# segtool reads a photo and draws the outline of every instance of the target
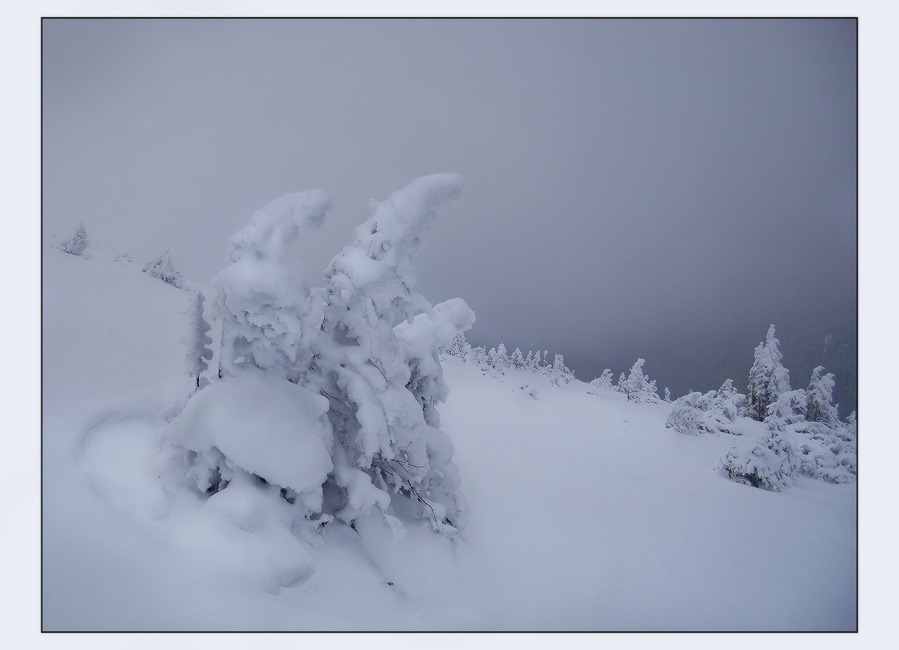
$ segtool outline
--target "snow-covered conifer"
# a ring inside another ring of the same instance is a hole
[[[452,537],[465,525],[465,503],[449,437],[438,429],[439,419],[434,406],[447,396],[438,354],[453,346],[460,352],[470,348],[460,335],[474,323],[474,314],[460,298],[432,306],[414,290],[413,254],[435,218],[438,206],[458,196],[462,183],[456,175],[441,174],[417,180],[382,203],[370,202],[372,217],[356,230],[356,241],[333,259],[326,272],[327,288],[312,291],[283,250],[304,228],[318,226],[331,202],[321,191],[284,196],[256,213],[251,224],[231,239],[232,264],[212,280],[219,292],[215,310],[223,325],[223,380],[196,394],[169,427],[172,441],[190,450],[189,458],[200,489],[248,490],[254,473],[290,504],[298,503],[300,519],[326,522],[335,517],[348,523],[377,511],[397,536],[405,532],[400,520],[389,512],[392,499],[409,498],[412,507],[440,533]]]
[[[168,249],[153,260],[149,262],[144,266],[143,271],[149,275],[159,279],[178,288],[182,287],[182,274],[174,268],[169,250]]]
[[[780,395],[790,390],[789,375],[787,370],[781,363],[782,355],[778,350],[779,342],[775,335],[775,328],[773,324],[769,327],[766,337],[766,341],[757,346],[754,353],[754,362],[749,374],[748,399],[747,415],[752,418],[761,421],[766,418],[769,406],[778,400]]]
[[[435,530],[452,535],[464,522],[464,503],[458,491],[458,471],[452,462],[453,446],[446,435],[426,422],[421,402],[406,387],[413,378],[407,359],[406,347],[393,328],[403,320],[411,322],[416,311],[434,312],[425,299],[414,291],[413,254],[435,219],[438,207],[458,196],[462,184],[456,175],[442,174],[418,179],[382,203],[370,202],[372,217],[356,230],[357,240],[334,259],[326,272],[327,283],[322,331],[314,343],[316,373],[313,380],[332,403],[328,414],[335,432],[335,482],[346,494],[345,505],[336,515],[346,521],[368,514],[375,505],[385,514],[390,501],[388,490],[404,493],[416,502],[421,516],[428,518]]]
[[[809,384],[806,390],[807,404],[806,420],[813,422],[819,422],[831,428],[839,424],[837,408],[832,402],[832,392],[835,384],[833,373],[822,374],[824,367],[819,365],[813,370]]]
[[[490,367],[495,369],[499,366],[498,359],[498,353],[496,347],[491,347],[487,354],[487,363]]]
[[[623,372],[619,384],[620,388],[626,395],[628,401],[632,401],[640,403],[655,403],[659,401],[655,381],[650,381],[648,376],[644,375],[642,369],[645,360],[640,358],[633,365],[627,378],[625,380]]]
[[[846,425],[849,435],[856,437],[857,435],[857,416],[855,411],[852,411],[846,419]]]
[[[671,401],[671,395],[670,391],[668,387],[665,387],[664,390],[664,398],[663,398],[665,402],[670,403]]]
[[[510,357],[510,364],[512,368],[517,369],[521,369],[525,367],[525,360],[523,355],[520,349],[516,347]]]
[[[563,355],[559,354],[554,355],[553,365],[551,371],[551,377],[554,381],[554,383],[563,382],[566,384],[570,383],[574,378],[574,376],[570,369],[565,366]]]
[[[466,361],[472,349],[470,344],[467,341],[463,333],[459,333],[454,338],[452,343],[445,353]]]
[[[498,365],[498,369],[504,369],[509,368],[511,364],[505,345],[501,342],[497,347],[496,360]]]
[[[213,352],[209,345],[213,342],[208,333],[212,328],[203,316],[203,308],[205,298],[201,291],[195,291],[187,313],[189,326],[184,340],[188,350],[185,358],[187,374],[196,378],[196,387],[200,387],[200,376],[208,367],[208,362],[213,356]]]
[[[70,254],[79,256],[83,255],[88,245],[88,240],[86,231],[83,222],[79,221],[75,234],[72,239],[62,242],[59,247],[63,251]]]

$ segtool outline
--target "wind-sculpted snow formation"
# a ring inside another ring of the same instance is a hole
[[[416,180],[383,203],[370,202],[371,217],[356,230],[356,241],[334,258],[326,272],[327,287],[315,290],[305,281],[301,266],[285,254],[285,246],[319,226],[332,202],[322,191],[288,194],[255,213],[251,223],[230,240],[232,263],[212,280],[219,293],[212,313],[221,327],[218,378],[194,394],[165,430],[165,437],[183,453],[194,486],[231,515],[238,527],[252,526],[252,512],[267,512],[300,537],[308,536],[336,518],[354,527],[362,517],[378,516],[399,539],[405,535],[404,519],[425,518],[434,530],[452,539],[465,524],[465,504],[451,441],[439,428],[436,406],[448,396],[438,355],[475,322],[474,312],[459,298],[432,306],[416,291],[412,256],[434,221],[439,207],[459,195],[462,181],[457,175],[441,174]]]

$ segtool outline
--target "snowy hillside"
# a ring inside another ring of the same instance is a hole
[[[287,500],[259,501],[254,495],[271,486],[232,486],[210,497],[179,487],[187,468],[164,443],[163,431],[195,387],[182,368],[191,294],[140,272],[140,267],[99,254],[90,260],[47,247],[43,255],[43,629],[52,630],[852,630],[856,628],[856,483],[835,484],[799,477],[787,491],[770,492],[729,481],[714,469],[734,444],[734,435],[683,435],[665,427],[671,404],[634,404],[612,391],[592,391],[581,381],[555,386],[545,377],[519,370],[489,371],[447,356],[443,364],[449,399],[438,407],[442,429],[453,443],[467,509],[467,526],[454,538],[435,533],[427,520],[399,514],[406,535],[397,535],[385,518],[361,517],[351,526],[339,520],[290,534],[277,523]],[[264,429],[266,416],[234,400],[229,418],[255,418]]]

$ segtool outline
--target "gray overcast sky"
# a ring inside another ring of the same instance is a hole
[[[420,175],[459,172],[467,183],[462,199],[445,213],[418,256],[419,290],[433,303],[461,295],[479,316],[470,341],[561,352],[585,381],[610,366],[616,374],[642,355],[647,373],[682,393],[672,368],[706,364],[726,349],[744,358],[743,383],[756,345],[772,321],[780,334],[801,336],[823,321],[856,318],[856,22],[835,20],[483,20],[47,21],[43,23],[43,230],[69,236],[80,218],[99,244],[146,261],[168,247],[185,275],[204,283],[228,263],[226,241],[259,207],[287,192],[316,187],[331,194],[335,205],[318,234],[295,248],[313,283],[368,215],[368,198],[383,199]],[[797,388],[808,378],[805,369],[791,375]],[[722,380],[710,372],[706,391]]]

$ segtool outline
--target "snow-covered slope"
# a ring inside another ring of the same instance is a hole
[[[455,542],[433,533],[425,520],[406,521],[407,537],[397,541],[381,519],[362,519],[355,530],[336,520],[314,535],[291,536],[267,523],[275,515],[236,499],[190,497],[172,491],[172,463],[161,441],[165,410],[191,393],[193,380],[182,372],[183,336],[190,294],[102,256],[90,260],[47,248],[43,257],[43,622],[45,630],[823,630],[856,629],[856,484],[833,485],[800,477],[788,491],[774,493],[730,482],[713,469],[735,440],[727,435],[684,436],[664,427],[669,405],[628,403],[616,393],[589,394],[582,381],[554,387],[548,379],[521,371],[489,373],[450,357],[443,365],[450,398],[440,409],[443,430],[451,437],[469,507],[467,527]]]

